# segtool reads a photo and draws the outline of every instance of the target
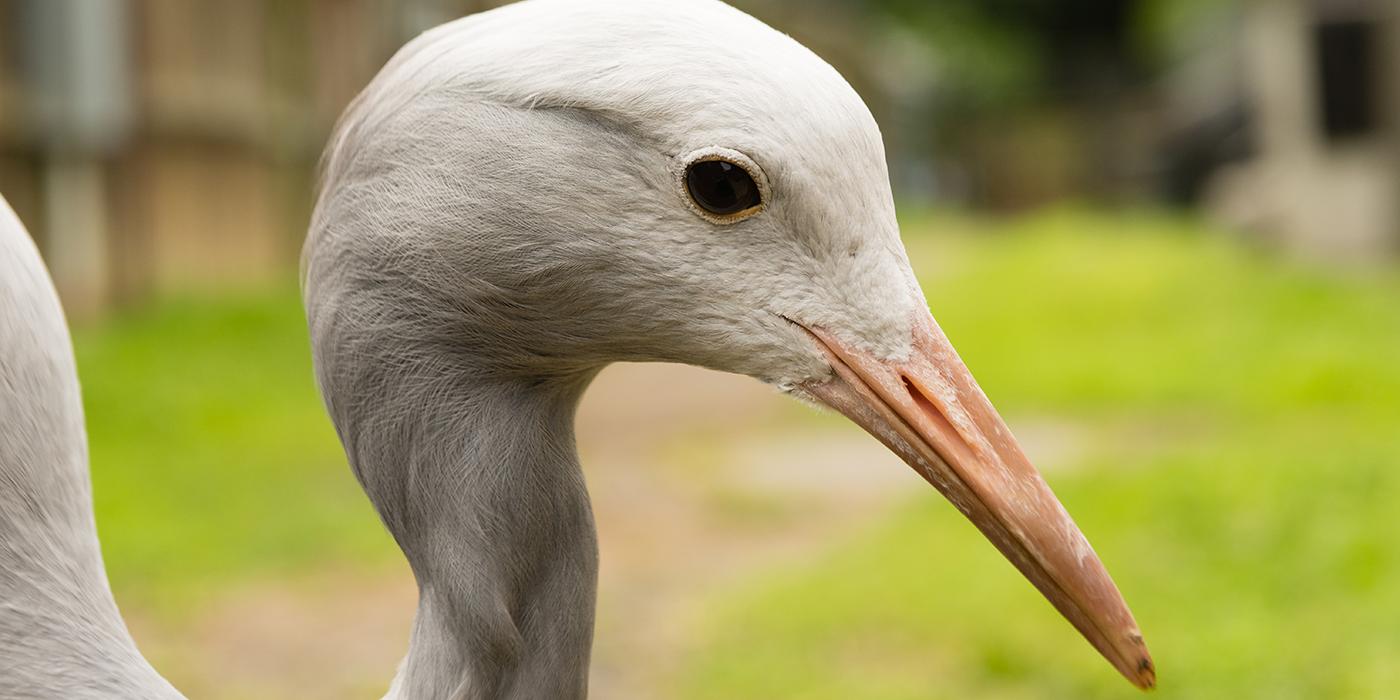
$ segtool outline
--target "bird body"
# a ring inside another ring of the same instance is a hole
[[[388,692],[390,698],[582,698],[586,693],[598,562],[592,514],[574,443],[573,418],[580,396],[603,365],[618,361],[673,361],[744,374],[845,414],[890,447],[964,512],[1118,669],[1139,685],[1151,685],[1152,669],[1134,622],[1095,554],[1026,459],[931,317],[899,239],[879,130],[862,101],[834,69],[792,39],[715,0],[684,2],[530,0],[433,28],[403,48],[348,108],[330,141],[303,258],[303,292],[319,387],[351,468],[411,565],[421,593],[408,652]],[[176,697],[134,649],[107,590],[93,529],[77,383],[61,312],[34,250],[11,215],[3,223],[3,410],[18,415],[0,425],[1,503],[0,562],[0,665],[16,650],[33,669],[50,650],[64,665],[0,677],[2,697],[83,696]]]

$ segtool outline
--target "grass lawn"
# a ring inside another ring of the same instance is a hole
[[[219,585],[335,561],[389,562],[397,552],[350,474],[314,386],[304,322],[294,288],[282,292],[218,300],[168,302],[76,331],[75,340],[88,420],[97,521],[111,580],[120,600],[178,614],[201,595],[215,593]]]
[[[1057,465],[1049,480],[1099,551],[1135,610],[1159,665],[1160,698],[1382,698],[1400,688],[1400,360],[1400,277],[1392,272],[1321,271],[1257,254],[1185,221],[1153,216],[1114,217],[1064,211],[1002,224],[937,217],[905,221],[906,237],[935,314],[995,403],[1016,423],[1017,416],[1054,416],[1087,431],[1086,444],[1074,463]],[[705,641],[682,678],[683,698],[1134,698],[1134,692],[953,509],[932,493],[918,504],[810,566],[777,574],[725,597],[708,618]]]
[[[1159,665],[1162,698],[1359,698],[1392,696],[1400,681],[1400,385],[1400,276],[1393,271],[1325,271],[1256,254],[1187,220],[1144,214],[1117,216],[1062,210],[1007,222],[923,215],[905,221],[906,237],[936,317],[1008,419],[1062,421],[1083,444],[1065,464],[1052,464],[1049,479],[1101,554],[1134,608]],[[112,318],[75,335],[89,418],[98,521],[114,587],[122,600],[178,616],[230,581],[336,566],[386,565],[398,556],[347,470],[312,383],[303,322],[293,289],[232,299],[169,302]],[[1133,692],[933,490],[808,566],[785,570],[720,596],[707,618],[699,650],[676,681],[684,698],[1135,698]]]

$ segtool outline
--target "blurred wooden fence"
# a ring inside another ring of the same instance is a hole
[[[0,189],[38,240],[72,315],[82,316],[149,294],[203,287],[260,284],[272,278],[291,279],[307,217],[315,165],[326,134],[343,107],[403,41],[430,26],[498,2],[443,0],[0,0]]]

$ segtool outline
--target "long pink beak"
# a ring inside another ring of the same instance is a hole
[[[1145,690],[1155,686],[1154,666],[1132,614],[1097,555],[1029,460],[930,314],[922,313],[915,325],[911,357],[901,362],[886,361],[846,344],[821,328],[807,328],[827,354],[836,376],[823,382],[804,385],[803,389],[863,427],[901,457],[958,508],[1129,681]]]

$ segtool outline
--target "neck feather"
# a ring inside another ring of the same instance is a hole
[[[580,698],[585,695],[596,589],[597,551],[592,515],[574,443],[573,422],[577,402],[592,374],[544,380],[498,379],[458,373],[453,376],[400,376],[370,422],[362,422],[346,444],[357,473],[409,561],[420,586],[420,598],[408,655],[391,690],[390,697],[511,698]]]
[[[177,698],[178,694],[139,654],[119,614],[105,576],[95,528],[81,400],[72,347],[57,296],[33,243],[0,197],[0,698],[60,697],[65,698],[114,697]]]

